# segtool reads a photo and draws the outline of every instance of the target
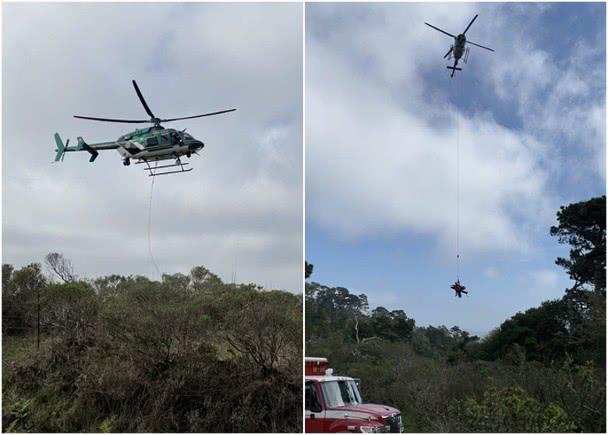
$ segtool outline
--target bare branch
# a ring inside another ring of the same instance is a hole
[[[50,253],[45,257],[45,262],[48,270],[59,278],[65,283],[70,283],[78,281],[78,276],[74,272],[73,266],[70,260],[66,259],[62,254],[58,253]]]

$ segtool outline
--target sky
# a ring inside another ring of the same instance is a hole
[[[605,194],[605,5],[601,3],[426,3],[341,4],[315,3],[306,6],[306,259],[314,264],[313,281],[368,295],[370,305],[403,310],[420,325],[457,325],[477,335],[485,334],[516,313],[558,297],[572,284],[564,270],[554,264],[556,257],[568,255],[568,249],[548,234],[560,206]],[[443,57],[453,40],[424,25],[425,21],[456,35],[464,30],[476,13],[480,15],[466,35],[469,40],[495,49],[494,53],[472,46],[467,64],[451,80]],[[460,280],[471,293],[458,300],[449,286],[456,280],[457,185],[460,193]],[[457,148],[461,175],[457,178]]]
[[[162,273],[188,273],[193,266],[203,265],[228,282],[254,282],[265,287],[302,292],[302,159],[302,4],[58,3],[8,3],[3,5],[3,52],[2,211],[3,217],[2,261],[18,267],[43,260],[48,252],[59,252],[71,260],[78,275],[89,278],[111,274],[137,274],[159,278],[148,251],[148,213],[152,182],[139,165],[124,167],[117,151],[103,151],[94,163],[88,163],[88,153],[68,153],[62,163],[53,164],[55,131],[74,142],[79,135],[89,143],[114,140],[131,129],[131,125],[77,120],[72,115],[138,119],[148,118],[130,83],[135,78],[154,114],[165,119],[233,108],[238,111],[224,115],[169,123],[166,127],[184,129],[206,144],[200,156],[191,158],[192,172],[156,178],[153,192],[150,239],[153,256]]]

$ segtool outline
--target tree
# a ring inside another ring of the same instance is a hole
[[[58,335],[65,339],[67,343],[79,346],[87,342],[94,333],[97,318],[98,300],[93,288],[85,282],[70,282],[72,283],[53,284],[48,286],[44,298],[44,310],[42,318],[42,323],[46,330],[52,330],[54,335]]]
[[[312,263],[305,262],[305,279],[307,279],[312,275],[314,266]]]
[[[606,279],[606,196],[595,198],[561,207],[557,213],[558,225],[550,228],[551,235],[558,237],[559,243],[566,243],[571,246],[569,259],[559,257],[555,262],[566,269],[569,275],[575,282],[575,288],[587,285],[591,285],[594,291],[605,293]]]
[[[482,342],[480,351],[486,359],[500,359],[517,350],[523,352],[528,360],[533,360],[543,362],[547,364],[564,359],[568,348],[568,332],[564,317],[564,303],[558,299],[553,301],[546,301],[539,307],[535,307],[519,313],[502,323],[500,327],[485,338]]]
[[[191,269],[190,275],[191,285],[199,287],[217,286],[222,284],[222,280],[216,275],[203,266],[196,266]]]
[[[559,257],[555,263],[566,269],[569,275],[575,282],[574,286],[567,290],[563,299],[564,307],[564,317],[567,323],[569,332],[569,345],[576,349],[575,359],[580,362],[591,358],[603,367],[605,365],[606,279],[606,197],[603,196],[561,207],[557,214],[558,225],[551,227],[551,235],[558,237],[559,243],[567,243],[571,246],[569,259]]]
[[[3,289],[10,285],[10,284],[14,270],[13,266],[9,264],[3,264],[2,267],[2,285]]]
[[[385,307],[378,307],[372,311],[372,315],[371,317],[374,330],[377,335],[390,341],[407,340],[410,336],[416,322],[413,319],[409,319],[403,310],[388,311]]]
[[[14,266],[5,263],[2,268],[2,330],[3,334],[11,335],[21,333],[28,329],[27,313],[28,315],[28,306],[25,302],[23,297],[19,295],[18,290],[13,280],[14,270]]]
[[[282,365],[289,361],[301,361],[302,348],[301,343],[301,304],[296,295],[285,292],[277,291],[263,292],[249,291],[233,298],[231,305],[232,309],[225,317],[223,324],[225,338],[236,351],[249,358],[260,368],[265,376],[271,375]]]
[[[357,295],[350,293],[348,289],[341,287],[329,287],[314,283],[306,283],[306,308],[307,336],[326,336],[333,330],[341,331],[346,340],[361,341],[365,335],[374,333],[368,326],[370,320],[367,315],[368,307],[367,297],[363,294]]]
[[[180,273],[173,274],[162,274],[162,280],[163,284],[177,288],[184,289],[188,288],[190,281],[190,276]]]
[[[48,269],[65,283],[72,283],[78,281],[78,276],[75,274],[73,266],[70,260],[66,258],[60,253],[49,253],[45,258],[45,263]]]
[[[41,271],[40,264],[34,263],[15,271],[11,265],[3,265],[3,287],[2,291],[3,299],[3,319],[6,323],[3,322],[4,327],[3,332],[8,333],[24,333],[33,326],[36,326],[39,340],[40,328],[41,302],[42,294],[47,285],[47,281]]]
[[[92,284],[97,294],[103,298],[111,296],[116,295],[121,287],[128,279],[122,276],[115,274],[110,275],[98,278],[95,279]]]

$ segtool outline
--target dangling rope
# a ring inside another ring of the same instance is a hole
[[[457,281],[459,281],[460,255],[460,233],[460,185],[460,169],[459,146],[460,139],[459,122],[459,115],[457,111],[457,143],[456,152],[457,156],[456,181],[456,200],[457,204],[456,211],[457,218],[456,245],[456,255],[457,277]]]
[[[148,224],[148,247],[150,259],[154,266],[159,276],[162,277],[162,274],[155,260],[152,252],[151,243],[151,233],[152,211],[152,202],[155,177],[156,176],[152,176],[151,188],[150,193],[149,203]]]
[[[460,257],[460,158],[459,154],[460,142],[460,128],[459,111],[456,109],[457,140],[456,149],[456,217],[457,226],[456,237],[456,261],[457,277],[457,281],[459,281]],[[458,97],[458,91],[457,94]]]

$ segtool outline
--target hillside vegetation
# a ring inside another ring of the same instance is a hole
[[[3,265],[3,419],[3,431],[9,432],[300,432],[302,427],[302,298],[291,293],[282,291],[264,291],[254,285],[226,284],[204,267],[194,267],[189,275],[164,275],[160,282],[137,276],[107,276],[90,281],[78,279],[68,261],[58,254],[48,254],[46,263],[56,279],[46,277],[38,263],[15,270],[11,265]]]
[[[559,299],[545,302],[540,306],[515,314],[481,340],[458,327],[434,326],[418,327],[404,310],[370,309],[366,294],[357,295],[342,287],[332,288],[313,282],[306,285],[306,354],[312,356],[326,356],[338,373],[362,379],[362,395],[366,401],[395,406],[401,410],[407,431],[416,432],[606,432],[605,376],[606,352],[605,236],[606,208],[605,196],[560,208],[557,224],[550,233],[571,247],[569,258],[558,258],[556,263],[564,268],[576,284]]]

